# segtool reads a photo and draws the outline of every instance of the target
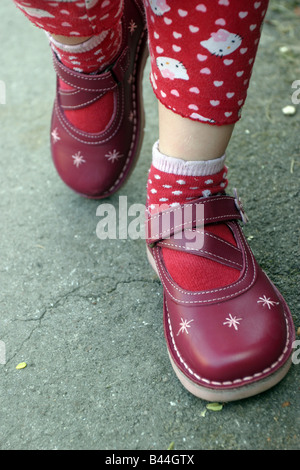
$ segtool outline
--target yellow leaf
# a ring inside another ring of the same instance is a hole
[[[217,403],[210,403],[206,405],[206,408],[212,411],[221,411],[223,407],[223,404]]]
[[[27,367],[27,363],[26,362],[23,362],[19,363],[16,367],[17,370],[23,369]]]

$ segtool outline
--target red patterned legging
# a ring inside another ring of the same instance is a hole
[[[151,61],[151,81],[154,92],[161,102],[176,113],[191,119],[218,125],[234,123],[240,118],[242,106],[245,102],[247,91],[260,37],[261,26],[268,6],[268,0],[251,0],[244,2],[237,0],[191,0],[184,2],[177,0],[144,0],[146,10],[149,35],[149,45]],[[13,0],[16,4],[34,24],[52,34],[79,37],[95,35],[108,30],[114,29],[119,22],[122,15],[125,0]]]

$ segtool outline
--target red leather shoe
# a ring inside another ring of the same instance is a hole
[[[76,72],[67,68],[54,57],[54,66],[58,77],[75,89],[70,91],[61,90],[57,84],[57,90],[52,117],[51,130],[51,150],[54,163],[59,175],[66,184],[75,191],[84,196],[97,199],[107,197],[117,191],[125,182],[133,168],[138,157],[142,142],[144,123],[144,116],[142,98],[142,75],[147,56],[147,35],[144,8],[142,0],[130,0],[125,2],[123,21],[123,38],[119,57],[105,72],[98,75],[89,75]],[[98,134],[84,132],[78,129],[67,120],[63,110],[80,109],[98,100],[109,91],[114,91],[114,109],[110,120],[104,130]]]
[[[172,365],[180,381],[191,393],[204,400],[227,402],[255,395],[275,385],[285,376],[291,364],[292,344],[295,338],[294,326],[288,306],[276,288],[258,265],[248,245],[238,221],[246,218],[240,199],[223,195],[198,199],[188,204],[167,210],[152,216],[148,215],[147,228],[147,240],[149,261],[157,273],[164,287],[164,327],[168,350]],[[176,284],[166,269],[162,253],[163,246],[170,248],[187,251],[239,269],[240,273],[239,279],[230,286],[199,292],[186,291]],[[227,224],[235,238],[237,246],[235,247],[205,230],[197,228],[199,239],[191,244],[190,238],[191,232],[186,231],[186,227],[195,229],[200,224],[211,224],[220,222]],[[204,218],[196,212],[198,203],[204,208]],[[189,216],[183,215],[188,206]]]

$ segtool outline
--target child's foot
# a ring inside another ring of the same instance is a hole
[[[57,84],[57,94],[53,111],[51,127],[51,146],[53,161],[62,180],[73,190],[86,197],[95,198],[107,197],[115,192],[123,185],[133,168],[141,147],[144,124],[141,85],[143,70],[147,55],[147,35],[142,0],[131,0],[125,4],[121,30],[122,34],[121,43],[114,43],[118,50],[117,57],[101,74],[94,71],[89,74],[82,72],[82,66],[86,73],[89,64],[93,69],[95,60],[89,61],[89,53],[95,51],[99,60],[101,49],[96,45],[91,50],[87,41],[88,52],[79,63],[76,56],[65,55],[56,48],[53,54],[54,67],[58,77]],[[64,65],[69,58],[71,63]],[[61,56],[59,61],[57,53]]]
[[[204,179],[194,175],[195,186],[191,186],[190,175],[171,172],[163,172],[151,165],[148,183],[148,209],[147,240],[149,261],[161,280],[164,288],[164,327],[168,350],[172,365],[182,384],[192,393],[205,400],[226,402],[251,396],[272,387],[284,377],[290,367],[294,328],[289,308],[279,292],[258,265],[248,245],[238,221],[247,219],[239,198],[217,193],[226,186],[226,171],[222,176],[217,166],[214,173],[207,173]],[[192,232],[197,227],[197,237],[191,240]],[[204,192],[209,185],[210,196]],[[198,172],[203,162],[197,162]],[[188,168],[190,163],[181,163]],[[196,199],[188,193],[194,192]],[[168,206],[158,208],[163,203]],[[158,167],[162,160],[158,158]]]

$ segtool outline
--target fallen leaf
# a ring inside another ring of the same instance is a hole
[[[19,370],[23,369],[27,367],[27,363],[26,362],[22,362],[20,363],[16,366],[17,371],[18,370]]]
[[[208,410],[215,411],[221,411],[223,407],[223,404],[217,403],[210,403],[206,405],[206,407]]]
[[[283,108],[282,109],[283,114],[286,115],[292,116],[293,115],[296,113],[296,109],[295,106],[289,105],[288,105]]]
[[[279,49],[279,50],[281,53],[285,53],[289,51],[288,47],[286,46],[281,46]]]

